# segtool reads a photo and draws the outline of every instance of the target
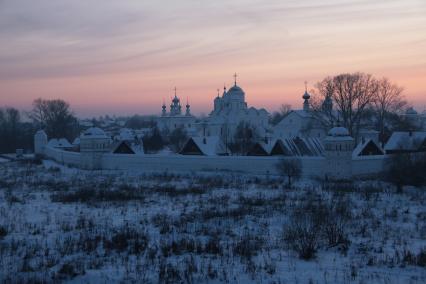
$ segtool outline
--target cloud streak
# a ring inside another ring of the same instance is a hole
[[[61,91],[77,77],[82,87],[89,78],[109,78],[108,86],[115,83],[121,87],[116,91],[135,96],[136,91],[142,99],[149,97],[155,81],[160,96],[174,84],[188,86],[188,96],[196,96],[194,103],[206,110],[207,94],[210,88],[215,88],[236,71],[243,73],[242,80],[257,93],[274,105],[283,100],[280,96],[283,92],[295,93],[287,99],[294,104],[299,103],[296,85],[305,80],[319,80],[323,76],[338,72],[363,71],[376,73],[381,76],[392,74],[399,83],[409,82],[411,86],[405,86],[409,96],[421,101],[419,95],[425,83],[419,81],[414,83],[406,74],[411,69],[418,73],[426,72],[426,3],[421,0],[398,0],[378,1],[354,0],[306,0],[296,1],[268,0],[203,1],[195,0],[176,1],[168,0],[161,1],[69,0],[58,1],[42,0],[2,0],[0,4],[0,81],[6,87],[0,87],[0,104],[13,104],[17,94],[30,100],[40,93],[49,93],[50,88],[42,83],[59,80],[64,84]],[[83,98],[101,93],[114,97],[112,93],[100,87],[88,90],[77,88],[78,93],[71,99],[80,105]],[[26,82],[37,82],[37,88],[25,90],[18,86]],[[122,84],[124,75],[130,78],[144,78],[139,81],[131,79],[128,86]],[[389,72],[390,67],[405,70],[405,73]],[[274,85],[265,87],[264,81]],[[204,88],[202,97],[198,92]]]

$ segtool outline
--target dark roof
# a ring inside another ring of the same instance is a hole
[[[252,148],[248,151],[247,155],[250,156],[268,156],[269,154],[267,150],[265,149],[261,143],[255,143]]]
[[[256,143],[248,155],[254,155],[259,156],[272,155],[295,156],[322,156],[324,151],[322,144],[320,140],[316,138],[306,138],[294,137],[296,138],[278,139],[270,144],[260,143]]]
[[[383,155],[385,154],[383,149],[372,140],[371,139],[367,139],[359,144],[358,145],[354,150],[352,156],[355,157],[364,156],[379,155]]]
[[[135,152],[127,141],[120,141],[113,143],[111,146],[111,152],[114,154],[135,154]]]

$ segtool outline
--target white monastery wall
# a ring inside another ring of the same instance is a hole
[[[141,155],[123,155],[105,154],[102,158],[102,167],[105,169],[118,169],[122,170],[129,169],[140,170],[148,172],[163,171],[178,171],[182,172],[203,171],[227,171],[248,173],[255,174],[277,174],[276,167],[277,162],[283,158],[279,157],[271,157],[227,156],[191,156],[187,155],[179,156]],[[303,175],[308,176],[321,175],[322,166],[324,161],[324,158],[302,158],[303,171]]]
[[[207,171],[228,171],[255,174],[268,174],[277,175],[276,164],[283,157],[262,157],[240,156],[203,156],[175,155],[165,156],[159,155],[103,154],[101,157],[100,164],[102,169],[116,170],[139,170],[145,172],[160,172],[165,171],[184,172]],[[72,152],[46,147],[45,152],[46,156],[60,163],[78,167],[82,166],[82,161],[80,153]],[[305,157],[301,159],[303,167],[303,176],[322,176],[325,159],[321,157],[313,157],[311,158]]]
[[[65,151],[46,146],[44,150],[45,155],[59,163],[75,166],[80,166],[81,164],[81,157],[80,153],[75,152]]]
[[[276,163],[284,157],[221,156],[203,156],[175,155],[166,156],[158,155],[149,155],[111,154],[107,153],[102,155],[100,159],[100,165],[102,169],[109,170],[132,170],[146,172],[162,172],[166,171],[175,172],[185,172],[208,171],[218,172],[225,171],[264,175],[268,174],[277,175]],[[353,160],[352,171],[354,175],[365,175],[382,171],[384,162],[383,158],[370,157],[366,158]],[[82,167],[82,161],[80,153],[65,151],[49,147],[45,147],[45,155],[59,163],[78,167]],[[302,166],[303,170],[302,174],[306,177],[323,177],[325,172],[326,164],[326,159],[323,157],[301,157]],[[290,156],[283,159],[292,159]]]

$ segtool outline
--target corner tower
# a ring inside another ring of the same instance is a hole
[[[330,178],[339,179],[348,179],[352,177],[352,155],[354,144],[354,139],[350,136],[349,132],[346,128],[342,127],[334,127],[328,132],[328,136],[324,139],[325,147],[325,159],[326,157],[325,173],[326,177]]]

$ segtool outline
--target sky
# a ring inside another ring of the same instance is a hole
[[[327,76],[356,71],[370,73],[379,78],[386,77],[404,88],[404,94],[409,102],[421,111],[426,107],[426,0],[234,0],[230,1],[222,0],[155,0],[0,0],[0,106],[10,106],[25,110],[31,108],[31,101],[40,97],[48,99],[59,98],[68,101],[77,115],[84,117],[103,115],[159,114],[164,99],[168,105],[175,88],[184,104],[188,99],[194,114],[209,114],[218,89],[233,85],[233,74],[238,73],[237,84],[244,89],[249,106],[263,107],[272,113],[283,103],[291,104],[295,108],[301,108],[305,80],[310,87]]]

